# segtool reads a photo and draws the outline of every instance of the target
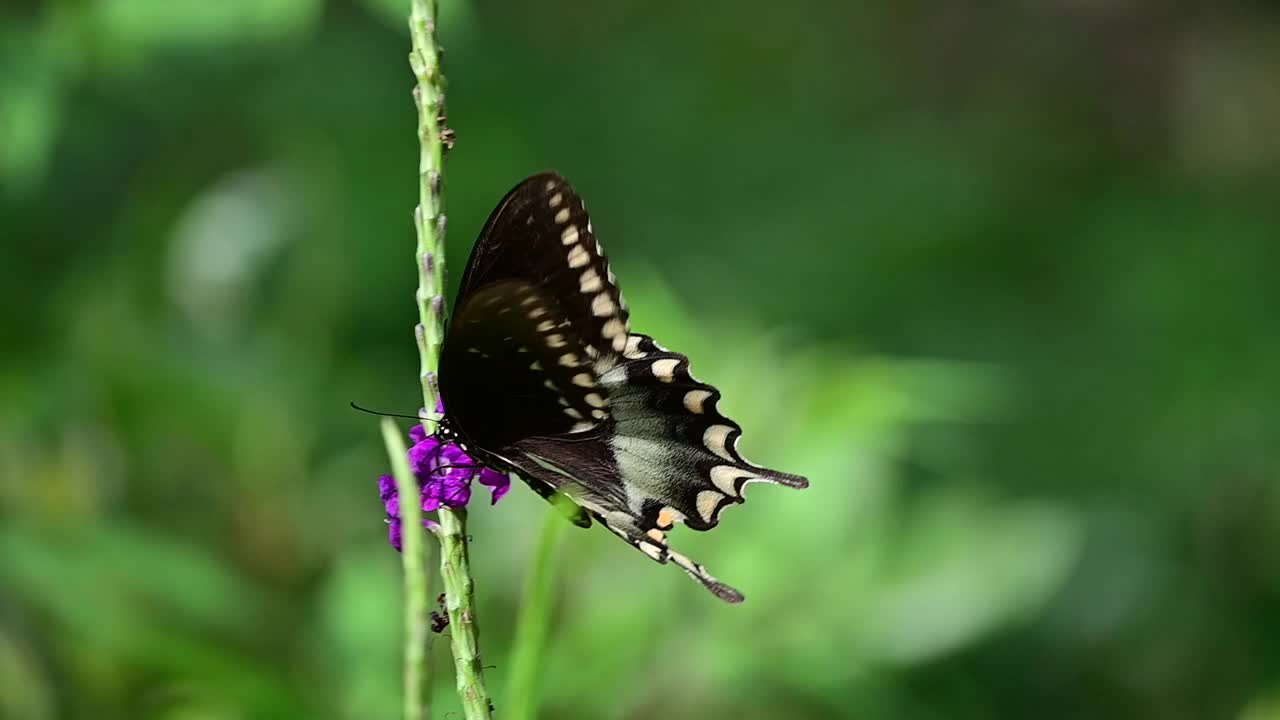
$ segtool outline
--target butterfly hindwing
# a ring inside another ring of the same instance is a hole
[[[600,378],[602,386],[610,392],[614,425],[611,441],[625,484],[644,489],[692,529],[706,531],[716,526],[724,507],[744,501],[743,490],[748,482],[764,482],[802,488],[809,484],[805,478],[764,468],[747,461],[736,448],[742,427],[719,411],[720,391],[692,376],[687,357],[662,347],[646,335],[630,335],[621,363]],[[660,519],[661,509],[648,508],[645,519],[666,531],[671,524]]]
[[[662,347],[645,335],[630,335],[620,363],[599,379],[610,395],[610,421],[577,437],[529,437],[502,451],[505,458],[525,477],[535,477],[567,495],[613,532],[657,562],[674,562],[722,599],[738,603],[742,594],[714,578],[699,564],[668,546],[667,533],[679,522],[701,532],[717,526],[721,512],[730,505],[743,502],[746,483],[766,482],[800,488],[809,485],[805,478],[764,468],[749,462],[736,450],[741,426],[718,411],[719,391],[691,375],[688,358]]]
[[[500,462],[530,481],[530,485],[552,485],[581,508],[588,517],[593,517],[613,533],[659,563],[673,562],[718,597],[728,602],[737,603],[744,599],[739,591],[719,581],[695,561],[669,547],[665,530],[657,525],[660,520],[668,530],[679,518],[657,500],[631,488],[620,474],[609,443],[596,431],[591,438],[532,438],[505,450]],[[645,509],[636,512],[636,505]]]

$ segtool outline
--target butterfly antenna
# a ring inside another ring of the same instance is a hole
[[[372,410],[361,406],[353,401],[349,403],[353,409],[373,415],[380,416],[413,419],[422,422],[438,423],[440,421],[434,419],[426,418],[416,415],[412,415],[384,412]]]

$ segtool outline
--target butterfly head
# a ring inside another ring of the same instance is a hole
[[[442,443],[449,443],[460,444],[461,437],[450,417],[446,415],[439,420],[435,432],[432,434]]]

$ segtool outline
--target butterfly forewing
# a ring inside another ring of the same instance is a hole
[[[575,327],[567,320],[559,304],[536,285],[511,279],[490,284],[463,298],[450,327],[441,356],[441,389],[451,422],[471,445],[492,451],[528,437],[570,435],[595,427],[608,418],[608,393],[600,384]]]
[[[629,333],[629,315],[604,251],[599,244],[582,199],[565,179],[554,173],[544,173],[531,177],[512,189],[490,216],[474,249],[461,284],[460,298],[493,283],[508,280],[531,282],[559,303],[566,318],[578,332],[585,350],[601,373],[610,368],[622,350]]]

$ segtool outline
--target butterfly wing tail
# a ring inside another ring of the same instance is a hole
[[[674,551],[668,550],[670,560],[686,571],[691,576],[719,598],[732,604],[737,604],[742,602],[746,599],[740,591],[718,580],[706,572],[705,568],[684,555]]]
[[[692,578],[720,599],[732,604],[742,603],[746,599],[741,592],[714,577],[700,564],[683,554],[673,550],[668,546],[665,532],[653,529],[643,534],[629,530],[635,526],[628,515],[619,515],[614,522],[598,513],[594,515],[598,521],[616,535],[636,548],[653,560],[661,564],[673,563],[682,569]]]

